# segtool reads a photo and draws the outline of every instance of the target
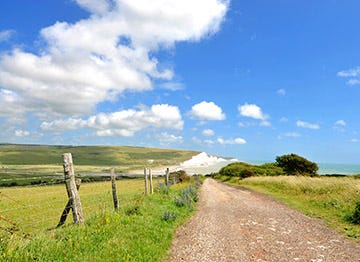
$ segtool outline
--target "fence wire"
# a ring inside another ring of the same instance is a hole
[[[6,187],[0,188],[0,230],[6,230],[10,229],[29,234],[35,233],[55,228],[68,201],[65,184],[52,184],[21,187]],[[79,193],[85,219],[89,218],[97,213],[114,209],[112,193],[110,174],[104,178],[109,181],[85,183],[81,183]],[[116,181],[116,185],[120,208],[124,207],[144,194],[144,177],[135,179],[122,179]],[[164,183],[164,177],[154,173],[153,179],[154,189],[160,183]],[[73,223],[71,211],[66,223],[67,224]]]

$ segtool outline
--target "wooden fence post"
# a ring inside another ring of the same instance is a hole
[[[170,174],[169,168],[166,169],[166,173],[165,182],[166,186],[169,186],[169,172]]]
[[[112,187],[112,191],[114,206],[115,211],[119,210],[118,209],[118,197],[116,187],[116,180],[115,169],[113,168],[111,168],[111,177]]]
[[[174,174],[173,179],[173,185],[176,185],[176,174]]]
[[[73,200],[69,199],[66,206],[65,207],[62,214],[60,218],[60,220],[57,226],[58,227],[62,226],[66,221],[67,217],[69,213],[72,208],[72,201]],[[77,190],[79,190],[81,182],[81,179],[76,179],[75,181]]]
[[[152,171],[153,170],[149,169],[149,173],[150,183],[150,194],[152,195],[154,191],[153,188],[153,180]]]
[[[65,180],[67,192],[69,198],[72,202],[72,210],[74,222],[76,224],[83,224],[84,220],[80,198],[76,187],[74,170],[72,157],[71,153],[66,153],[62,155],[63,159],[63,164]]]
[[[148,195],[148,185],[147,174],[147,170],[145,166],[144,169],[144,174],[145,188],[145,195]]]

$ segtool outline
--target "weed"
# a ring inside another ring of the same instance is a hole
[[[194,206],[193,203],[198,201],[199,197],[198,199],[197,189],[195,186],[191,185],[188,186],[181,191],[180,192],[178,196],[175,196],[175,202],[176,206],[180,207],[185,206],[192,210],[193,210]]]
[[[169,211],[165,211],[163,214],[162,219],[165,221],[175,221],[177,217],[177,214],[174,212]]]

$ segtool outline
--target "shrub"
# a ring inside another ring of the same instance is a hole
[[[159,183],[156,189],[156,191],[163,195],[169,195],[169,191],[170,193],[169,187],[164,184],[166,183]]]
[[[253,168],[248,164],[240,162],[234,162],[236,163],[232,163],[222,168],[221,169],[219,172],[220,175],[225,176],[233,176],[237,177],[244,178],[251,176],[255,175],[254,174]]]
[[[277,165],[283,169],[288,175],[305,175],[307,174],[311,176],[315,176],[317,171],[318,171],[318,165],[315,163],[295,154],[287,154],[289,155],[278,156],[276,157],[276,161]]]
[[[177,214],[174,212],[166,211],[163,213],[162,220],[167,221],[175,221],[177,217]]]
[[[175,182],[178,183],[189,182],[190,180],[190,176],[188,176],[186,172],[183,170],[178,170],[180,171],[172,172],[169,175],[169,180],[170,184],[173,183],[173,182],[175,178]]]
[[[193,209],[193,203],[198,201],[199,197],[198,199],[197,188],[194,186],[191,185],[185,188],[181,191],[180,192],[178,196],[175,196],[175,205],[179,207],[185,206],[191,209]]]
[[[356,204],[356,205],[353,215],[352,214],[352,219],[351,219],[354,224],[359,224],[360,226],[360,202],[359,200]]]

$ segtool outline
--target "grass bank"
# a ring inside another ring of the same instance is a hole
[[[131,181],[117,181],[118,185],[120,208],[118,212],[113,211],[112,203],[111,188],[109,183],[93,183],[81,185],[79,192],[84,209],[86,223],[82,226],[75,226],[68,222],[63,228],[54,229],[57,223],[66,202],[66,194],[65,187],[55,186],[20,188],[2,188],[0,197],[2,205],[0,209],[7,208],[7,214],[0,214],[5,217],[7,221],[2,220],[0,232],[0,261],[162,261],[166,255],[177,227],[187,219],[193,211],[193,206],[179,204],[179,200],[190,183],[174,185],[170,189],[162,187],[152,196],[143,196],[143,180]],[[18,209],[10,205],[5,206],[4,201],[10,202],[17,201]],[[47,192],[52,192],[50,199]],[[34,206],[38,208],[33,210]]]
[[[313,177],[291,176],[280,176],[276,177],[252,177],[241,180],[235,177],[217,177],[218,180],[231,184],[247,188],[262,193],[270,195],[309,216],[323,219],[331,227],[336,229],[348,237],[360,242],[360,225],[353,224],[350,220],[350,218],[354,212],[356,206],[356,202],[360,200],[360,179],[348,177]]]

